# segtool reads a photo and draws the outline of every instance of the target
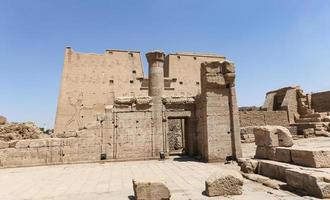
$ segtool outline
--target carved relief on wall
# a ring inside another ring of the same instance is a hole
[[[69,119],[65,124],[65,130],[68,130],[73,127],[79,128],[78,129],[82,127],[81,113],[83,106],[82,101],[83,103],[83,93],[75,90],[73,91],[67,92],[68,100],[69,105],[75,110]]]

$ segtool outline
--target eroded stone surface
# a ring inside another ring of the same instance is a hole
[[[288,169],[290,170],[286,170],[287,184],[293,187],[306,191],[309,195],[314,196],[320,198],[329,198],[330,196],[330,174],[324,173],[325,172],[320,172],[312,171],[304,169],[305,170],[299,169]]]
[[[241,171],[245,173],[255,173],[257,172],[258,162],[258,161],[252,159],[248,159],[244,161],[243,161],[240,166],[241,167]]]
[[[293,145],[293,143],[292,136],[290,132],[287,128],[279,126],[259,126],[261,127],[256,127],[254,128],[255,140],[256,145],[258,146],[275,147],[280,146],[289,147]]]
[[[133,188],[135,196],[135,200],[169,200],[171,196],[169,189],[166,187],[164,183],[159,182],[145,181],[133,180]]]
[[[267,159],[274,160],[275,158],[276,149],[275,147],[261,146],[257,146],[255,156],[255,158],[263,159]]]
[[[241,174],[236,171],[230,170],[218,170],[209,176],[205,183],[206,190],[205,188],[206,195],[211,196],[217,196],[234,195],[238,195],[242,194],[243,178]]]
[[[0,125],[2,125],[6,124],[7,120],[6,117],[0,115]]]
[[[292,160],[295,164],[310,167],[321,168],[330,167],[330,150],[329,148],[319,149],[312,149],[308,148],[304,149],[299,148],[295,149],[290,149],[291,154],[291,158]]]

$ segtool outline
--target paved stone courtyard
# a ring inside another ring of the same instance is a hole
[[[0,199],[5,200],[78,200],[125,200],[134,199],[132,184],[132,179],[140,177],[154,179],[154,177],[158,177],[163,180],[170,190],[172,195],[172,199],[178,200],[193,199],[265,199],[269,200],[274,199],[300,199],[302,198],[288,192],[279,190],[274,190],[257,183],[245,180],[243,195],[239,196],[209,198],[203,195],[204,186],[204,182],[209,175],[215,170],[222,168],[229,168],[239,170],[237,166],[233,164],[226,165],[217,163],[213,164],[199,162],[186,158],[180,158],[176,157],[165,161],[150,160],[146,161],[114,162],[66,165],[48,166],[17,168],[0,169]]]

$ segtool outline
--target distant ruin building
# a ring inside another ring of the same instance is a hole
[[[244,107],[240,108],[240,118],[241,132],[241,136],[242,142],[254,142],[254,136],[251,131],[253,126],[276,125],[284,126],[288,128],[293,135],[300,135],[305,137],[316,136],[330,136],[330,128],[329,124],[330,120],[330,91],[306,94],[303,91],[299,86],[290,86],[267,92],[265,101],[262,107]]]
[[[166,155],[181,153],[200,157],[205,161],[221,161],[241,157],[239,115],[236,99],[235,84],[235,66],[222,56],[205,54],[179,53],[166,55],[159,51],[151,52],[146,55],[149,67],[148,77],[144,77],[143,69],[140,52],[134,51],[108,50],[103,54],[90,54],[74,52],[72,48],[66,48],[62,78],[55,125],[55,137],[69,137],[77,133],[93,140],[98,148],[93,148],[94,156],[98,151],[102,159],[146,159],[159,157],[160,152]]]

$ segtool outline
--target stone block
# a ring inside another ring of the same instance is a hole
[[[287,128],[279,126],[262,126],[258,127],[255,127],[254,129],[255,141],[256,145],[261,146],[275,147],[280,146],[289,147],[293,145],[292,135],[291,134]]]
[[[330,176],[328,173],[312,171],[313,170],[301,169],[289,169],[287,170],[286,171],[286,175],[287,183],[288,185],[301,190],[306,191],[307,194],[318,198],[330,198]]]
[[[31,140],[18,140],[16,143],[15,148],[29,148],[29,147]]]
[[[133,187],[135,198],[135,200],[169,200],[171,196],[169,189],[166,186],[166,185],[160,182],[156,182],[142,181],[133,180]]]
[[[243,179],[242,175],[238,172],[237,171],[221,169],[221,170],[215,172],[209,176],[205,183],[206,189],[205,188],[206,195],[211,197],[214,196],[236,195],[241,195],[242,193]]]
[[[290,168],[290,165],[288,164],[274,161],[270,161],[262,160],[263,161],[259,161],[258,170],[258,174],[266,176],[270,178],[276,179],[281,181],[286,182],[286,170]]]
[[[275,150],[275,159],[276,161],[285,162],[289,163],[292,162],[291,156],[291,152],[289,148],[281,147],[277,147]]]
[[[325,168],[330,167],[330,149],[318,149],[320,150],[314,149],[292,149],[291,152],[291,156],[293,163],[304,166],[318,168]]]
[[[317,130],[319,131],[315,131],[315,135],[318,136],[330,137],[330,132],[323,130]]]
[[[51,138],[49,139],[48,140],[48,146],[51,147],[56,147],[61,146],[62,143],[62,139],[58,138]]]
[[[261,146],[257,146],[255,157],[255,158],[262,159],[267,159],[274,160],[275,158],[275,152],[276,148],[274,147]]]
[[[9,148],[9,143],[4,141],[0,141],[0,149]]]
[[[32,148],[43,147],[47,147],[48,145],[48,141],[45,139],[34,139],[36,140],[31,140],[29,143],[29,147]]]

